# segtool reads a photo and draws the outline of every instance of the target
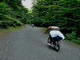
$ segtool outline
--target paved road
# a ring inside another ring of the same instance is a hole
[[[40,29],[40,28],[35,27],[33,28],[30,26],[28,25],[23,29],[12,32],[6,32],[5,34],[1,35],[0,36],[0,60],[80,60],[80,47],[71,43],[66,42],[62,42],[61,46],[61,50],[58,52],[57,52],[52,49],[48,48],[47,43],[47,35],[43,33]]]

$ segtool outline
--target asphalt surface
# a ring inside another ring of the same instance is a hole
[[[0,60],[80,60],[80,46],[67,42],[63,41],[61,43],[61,50],[58,52],[56,52],[56,51],[52,49],[47,46],[47,38],[48,36],[41,31],[40,28],[36,27],[32,28],[31,26],[27,25],[26,25],[24,29],[19,30],[12,32],[7,32],[3,34],[0,35]]]

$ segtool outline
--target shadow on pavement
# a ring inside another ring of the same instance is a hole
[[[57,49],[52,47],[48,45],[47,46],[48,48],[54,51],[58,52],[60,51],[55,50]]]

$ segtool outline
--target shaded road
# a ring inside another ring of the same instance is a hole
[[[12,32],[8,32],[4,34],[1,36],[0,37],[0,60],[80,60],[80,47],[73,44],[65,43],[67,42],[62,42],[61,46],[61,50],[58,52],[55,51],[47,47],[47,35],[43,34],[44,33],[40,30],[41,29],[36,27],[32,28],[32,27],[27,25],[24,29],[19,30]],[[3,36],[5,37],[2,37]]]

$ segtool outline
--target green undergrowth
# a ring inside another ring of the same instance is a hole
[[[45,32],[47,28],[41,27],[41,29],[44,33]]]
[[[25,26],[19,26],[17,27],[9,27],[6,29],[0,29],[0,32],[10,32],[15,31],[21,29],[25,28],[23,27]]]

